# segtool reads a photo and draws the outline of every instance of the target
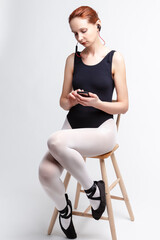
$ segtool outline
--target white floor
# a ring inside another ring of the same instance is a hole
[[[42,240],[51,239],[59,240],[66,239],[59,226],[58,219],[57,220],[51,236],[47,236],[47,231],[54,206],[48,196],[47,197],[39,185],[39,187],[30,189],[26,187],[22,189],[13,188],[9,190],[7,195],[7,189],[1,198],[0,227],[1,225],[0,232],[1,239],[8,240]],[[114,200],[112,201],[114,210],[115,221],[117,236],[117,240],[140,240],[159,239],[159,228],[158,219],[159,215],[157,211],[158,202],[152,202],[152,196],[148,197],[144,195],[144,203],[139,201],[137,197],[136,201],[132,199],[132,205],[135,216],[135,222],[130,221],[124,202]],[[101,220],[99,221],[92,219],[82,217],[72,216],[79,240],[90,240],[88,239],[97,240],[99,239],[104,240],[111,240],[110,228],[109,227],[109,222]],[[86,204],[88,204],[88,199],[83,195],[81,194],[80,209],[85,208]],[[68,189],[68,193],[73,204],[74,197],[73,189]]]

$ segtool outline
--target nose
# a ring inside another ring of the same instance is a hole
[[[79,34],[77,38],[77,39],[79,42],[83,42],[83,38],[81,34]]]

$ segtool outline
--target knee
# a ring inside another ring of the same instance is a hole
[[[62,144],[62,140],[59,133],[57,132],[53,134],[49,137],[49,138],[47,142],[48,149],[52,152],[57,153],[58,153]]]

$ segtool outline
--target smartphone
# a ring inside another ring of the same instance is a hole
[[[82,96],[86,97],[90,97],[89,94],[89,92],[87,91],[78,91],[76,92]]]

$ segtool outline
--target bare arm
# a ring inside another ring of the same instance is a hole
[[[59,102],[61,107],[65,110],[69,110],[71,106],[70,107],[70,103],[67,96],[70,91],[71,93],[72,87],[72,83],[71,85],[72,80],[73,70],[74,56],[72,56],[72,54],[68,56],[66,60],[64,74],[64,80],[63,84],[62,91]]]
[[[126,113],[128,110],[129,105],[128,100],[128,92],[126,80],[126,74],[125,65],[123,57],[120,53],[116,52],[115,52],[113,56],[113,60],[112,65],[114,69],[113,71],[114,73],[114,77],[115,87],[117,95],[117,102],[109,102],[101,101],[100,98],[98,102],[97,100],[96,108],[97,108],[110,114]]]
[[[74,53],[73,53],[67,57],[65,65],[64,75],[64,79],[62,91],[59,102],[61,107],[65,110],[69,110],[69,109],[77,104],[78,104],[77,100],[73,94],[77,92],[77,90],[73,91],[72,84],[73,75],[74,63]]]

